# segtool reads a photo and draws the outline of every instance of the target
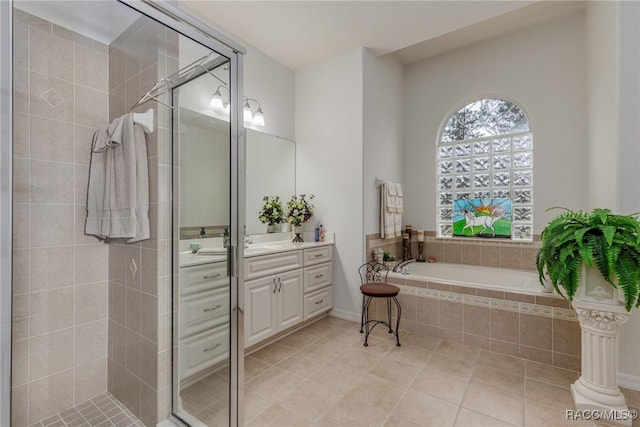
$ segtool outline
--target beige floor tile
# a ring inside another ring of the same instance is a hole
[[[330,362],[321,370],[310,377],[310,379],[319,383],[330,387],[338,394],[343,395],[350,391],[365,375],[363,372],[345,368],[339,364],[334,362]]]
[[[470,378],[476,365],[472,362],[459,359],[448,358],[439,354],[433,354],[431,358],[426,363],[425,368],[435,370],[447,375],[451,375],[466,380]]]
[[[383,359],[377,363],[370,369],[369,373],[376,376],[390,381],[404,387],[409,387],[414,380],[417,374],[420,372],[421,368],[417,366],[408,364],[401,362],[387,359]]]
[[[360,426],[367,427],[382,426],[388,415],[371,405],[357,400],[352,397],[346,397],[342,399],[327,412],[324,417],[318,421],[317,425],[324,426],[358,427]]]
[[[506,393],[490,385],[481,383],[475,383],[471,382],[468,387],[462,405],[463,407],[488,415],[517,426],[523,425],[523,396]]]
[[[535,380],[545,382],[559,386],[569,388],[570,386],[579,376],[577,372],[548,365],[527,360],[525,364],[525,375],[528,380],[530,378]]]
[[[305,327],[304,330],[305,333],[314,336],[318,338],[322,337],[326,337],[336,332],[336,330],[326,323],[321,320],[316,322],[315,322],[310,325]]]
[[[264,411],[247,423],[247,427],[268,427],[272,426],[277,427],[303,427],[313,425],[310,421],[303,418],[296,414],[292,411],[274,403],[271,407]]]
[[[245,383],[266,371],[273,366],[251,356],[246,356],[244,363],[244,377]]]
[[[398,418],[397,417],[392,415],[387,420],[384,425],[384,427],[422,427],[421,425],[413,423],[409,421]]]
[[[434,351],[434,352],[443,356],[461,359],[466,361],[470,361],[475,362],[478,358],[480,352],[480,348],[446,341],[441,341]]]
[[[352,397],[357,400],[370,404],[382,411],[386,413],[391,413],[395,406],[405,393],[407,389],[388,380],[380,378],[371,374],[367,374],[351,391],[347,393],[346,397]]]
[[[411,389],[454,403],[457,405],[462,401],[467,385],[467,381],[453,376],[443,374],[438,371],[427,369],[423,369],[417,376],[411,387]]]
[[[486,350],[482,349],[480,352],[477,364],[503,370],[504,371],[513,374],[524,376],[524,371],[525,361],[516,357],[511,356]]]
[[[640,408],[640,391],[637,391],[624,388],[621,388],[621,391],[625,397],[628,406],[631,406],[635,408]]]
[[[540,402],[539,403],[551,405],[560,405],[567,409],[571,409],[574,408],[574,401],[570,389],[529,379],[526,379],[524,399]]]
[[[303,331],[298,331],[285,337],[281,340],[279,342],[288,346],[299,349],[303,348],[312,343],[316,341],[318,337],[307,333]]]
[[[455,423],[455,427],[512,427],[513,425],[489,416],[465,408],[461,408],[459,412]]]
[[[255,393],[249,392],[244,393],[244,422],[246,423],[250,421],[257,416],[272,406],[273,402]]]
[[[245,390],[249,392],[254,392],[267,399],[274,400],[284,395],[301,383],[304,379],[277,367],[275,367],[251,380],[247,384],[246,382]]]
[[[384,356],[385,359],[393,360],[420,367],[424,367],[427,362],[433,353],[431,351],[413,347],[405,346],[404,345],[387,352]]]
[[[380,356],[377,354],[364,347],[356,346],[358,347],[350,347],[346,349],[333,360],[336,363],[341,364],[346,368],[367,372],[380,360]]]
[[[525,413],[525,427],[591,427],[595,424],[590,421],[585,421],[567,420],[566,412],[567,408],[563,405],[543,403],[526,399],[524,400]]]
[[[492,385],[498,389],[507,393],[511,393],[515,395],[523,395],[524,391],[524,378],[516,374],[511,374],[502,370],[484,366],[476,366],[471,379],[472,382],[478,382]]]
[[[301,351],[305,352],[322,359],[326,361],[330,361],[332,360],[345,349],[345,346],[337,342],[333,341],[325,341],[324,339],[320,339],[315,342],[304,348]]]
[[[277,366],[280,368],[295,374],[303,378],[307,378],[321,370],[328,362],[309,353],[299,352],[281,362]]]
[[[438,427],[453,426],[456,415],[458,410],[458,406],[440,399],[412,390],[408,390],[391,415],[400,420],[407,421],[423,427]]]
[[[425,350],[433,351],[439,345],[441,341],[439,338],[411,333],[407,333],[403,334],[401,333],[400,337],[400,341],[402,346],[406,346],[418,348]]]
[[[296,348],[285,345],[280,342],[276,342],[251,354],[251,356],[268,364],[275,365],[281,362],[291,356],[298,351]]]
[[[342,395],[336,393],[331,385],[325,384],[321,384],[312,380],[306,380],[283,396],[277,399],[277,403],[286,408],[291,410],[301,417],[311,421],[317,419],[322,415],[341,399]]]

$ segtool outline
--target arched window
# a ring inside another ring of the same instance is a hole
[[[442,131],[437,149],[437,233],[439,237],[463,236],[500,237],[516,240],[532,240],[533,180],[533,141],[527,116],[519,106],[507,100],[495,98],[486,98],[472,102],[456,112],[448,119]]]

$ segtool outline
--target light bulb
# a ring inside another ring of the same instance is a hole
[[[214,94],[213,94],[209,104],[211,108],[218,109],[223,109],[225,106],[219,89],[218,88]]]
[[[260,107],[259,107],[253,118],[252,123],[253,125],[263,127],[265,124],[263,113]]]
[[[249,105],[248,102],[245,101],[243,111],[243,117],[245,122],[251,122],[253,118],[253,114],[252,113]]]

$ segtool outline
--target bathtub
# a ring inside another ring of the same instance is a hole
[[[459,264],[439,263],[413,263],[409,266],[409,274],[394,273],[390,272],[389,277],[450,285],[501,291],[539,295],[543,294],[548,295],[540,284],[537,272]]]

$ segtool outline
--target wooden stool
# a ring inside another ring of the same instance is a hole
[[[363,295],[361,322],[360,334],[366,332],[364,346],[368,346],[368,338],[373,329],[379,324],[383,324],[388,328],[388,332],[394,334],[396,338],[396,345],[400,346],[398,330],[401,316],[401,306],[397,299],[397,296],[400,290],[397,286],[387,283],[388,268],[381,264],[372,261],[360,267],[359,272],[363,283],[360,289]],[[381,320],[369,319],[368,309],[373,298],[385,298],[387,303],[387,320]],[[392,327],[391,310],[391,301],[393,300],[397,308],[397,317],[394,331]],[[384,281],[380,281],[384,276]]]

